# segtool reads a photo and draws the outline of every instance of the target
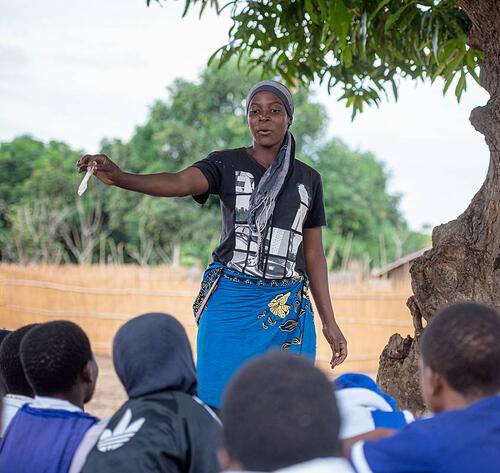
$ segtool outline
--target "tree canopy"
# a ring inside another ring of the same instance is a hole
[[[182,262],[205,264],[218,241],[221,221],[218,200],[212,197],[203,209],[190,198],[165,199],[109,188],[92,179],[83,198],[77,197],[76,192],[81,177],[75,173],[75,162],[82,153],[56,141],[44,143],[27,136],[22,136],[0,146],[0,172],[11,177],[0,188],[0,232],[2,260],[28,262],[130,262],[152,264],[171,261],[175,246],[180,247]],[[370,154],[350,150],[338,140],[324,138],[327,118],[324,108],[313,100],[305,87],[298,87],[294,95],[296,110],[293,131],[296,137],[298,157],[314,166],[322,174],[328,223],[325,234],[330,266],[337,267],[350,258],[370,260],[372,265],[428,245],[428,237],[417,232],[411,232],[399,209],[399,196],[388,192],[388,171]],[[144,173],[179,171],[217,149],[249,146],[252,140],[245,118],[243,100],[247,91],[257,79],[258,73],[247,74],[231,62],[223,70],[211,65],[196,82],[177,79],[168,88],[168,98],[153,103],[146,122],[138,126],[130,140],[103,139],[102,149],[125,170]],[[381,240],[385,247],[381,254]]]
[[[327,86],[329,91],[337,87],[341,90],[340,97],[355,114],[362,111],[364,105],[379,105],[381,98],[391,93],[397,101],[399,78],[406,78],[435,81],[440,76],[444,81],[444,93],[453,85],[458,100],[466,89],[468,76],[479,82],[476,70],[482,59],[482,53],[468,47],[466,43],[470,21],[454,0],[293,0],[289,1],[271,0],[250,1],[246,0],[185,0],[184,15],[196,6],[200,7],[200,17],[209,5],[219,12],[229,9],[232,24],[228,32],[228,42],[217,50],[212,57],[220,66],[233,57],[244,59],[250,68],[259,68],[264,75],[280,76],[290,84],[309,84],[318,79]],[[148,5],[166,0],[145,0]]]

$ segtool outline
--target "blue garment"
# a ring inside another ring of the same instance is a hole
[[[333,383],[338,405],[342,420],[340,434],[341,439],[351,438],[378,428],[388,428],[398,430],[402,428],[408,423],[414,421],[413,413],[406,411],[398,411],[396,400],[380,389],[376,382],[366,375],[358,373],[345,373],[335,379]]]
[[[215,269],[221,269],[222,273],[217,288],[212,294],[202,313],[198,331],[197,350],[198,396],[208,405],[219,408],[226,384],[241,365],[255,356],[277,348],[306,355],[314,360],[316,351],[316,339],[312,307],[308,293],[308,279],[302,276],[275,280],[263,279],[231,270],[217,262],[211,264],[205,273],[202,283],[202,291],[207,288],[207,280]]]
[[[375,381],[367,375],[359,373],[345,373],[335,378],[335,385],[338,390],[350,388],[361,388],[369,390],[383,398],[389,405],[393,411],[397,411],[397,403],[395,399],[381,389]]]
[[[384,428],[389,429],[398,430],[402,429],[406,424],[407,426],[408,421],[403,412],[387,412],[380,410],[375,410],[370,413],[373,420],[374,429],[380,428]]]
[[[358,473],[467,473],[495,473],[499,471],[500,459],[500,396],[494,396],[477,402],[466,409],[450,411],[438,414],[433,417],[416,421],[408,425],[396,435],[376,441],[359,442],[351,449],[351,462]]]
[[[69,469],[74,454],[87,430],[99,420],[83,412],[72,412],[56,409],[47,409],[33,408],[26,404],[18,412],[9,426],[0,446],[0,472],[11,473],[66,473]]]

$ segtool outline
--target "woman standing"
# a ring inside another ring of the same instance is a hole
[[[76,164],[80,173],[94,166],[96,176],[104,183],[155,196],[169,197],[192,196],[199,203],[204,204],[210,194],[218,195],[221,202],[223,225],[220,243],[213,253],[214,261],[206,270],[194,308],[195,315],[199,324],[197,354],[199,397],[209,405],[219,408],[224,387],[231,376],[243,362],[274,347],[301,353],[314,359],[316,342],[312,309],[308,294],[310,286],[323,326],[323,333],[332,348],[331,368],[343,362],[347,355],[347,343],[335,320],[328,287],[327,267],[322,244],[322,226],[326,224],[320,175],[310,167],[295,159],[295,141],[289,129],[293,121],[294,106],[290,91],[280,83],[273,81],[261,81],[248,92],[246,104],[247,118],[253,141],[252,147],[213,152],[206,158],[181,172],[139,175],[124,172],[105,155],[86,155]]]

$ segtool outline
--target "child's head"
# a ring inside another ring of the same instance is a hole
[[[11,330],[5,329],[0,329],[0,345],[1,345],[3,341],[6,337],[8,335],[11,333]]]
[[[32,397],[34,393],[25,375],[20,356],[20,346],[23,339],[31,329],[38,324],[31,324],[22,327],[8,334],[0,345],[0,376],[2,379],[7,393]]]
[[[20,350],[22,363],[26,376],[36,395],[63,398],[81,407],[91,399],[94,391],[98,372],[96,363],[93,357],[89,340],[84,331],[77,324],[67,321],[55,321],[42,324],[32,329],[22,340]]]
[[[222,417],[224,433],[224,450],[220,452],[221,464],[224,468],[242,468],[246,470],[268,472],[318,458],[340,456],[339,428],[340,419],[333,391],[327,377],[308,360],[280,352],[274,352],[258,358],[246,365],[232,380],[225,394],[222,411]]]
[[[447,410],[454,405],[467,405],[477,400],[496,394],[500,391],[500,316],[493,308],[477,303],[465,302],[453,304],[439,311],[431,320],[423,335],[420,343],[421,357],[421,382],[424,399],[428,407],[435,412]]]
[[[116,372],[129,397],[134,398],[165,390],[181,391],[194,396],[197,391],[196,369],[194,363],[190,344],[183,326],[172,316],[162,313],[147,313],[131,319],[120,328],[114,338],[113,345],[113,360]]]

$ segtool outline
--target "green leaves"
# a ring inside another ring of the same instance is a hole
[[[483,57],[480,52],[467,49],[466,42],[470,21],[454,0],[433,1],[429,0],[297,0],[284,2],[279,0],[230,1],[221,6],[212,0],[185,0],[186,9],[191,9],[198,4],[202,9],[210,6],[219,10],[230,5],[232,25],[228,34],[228,42],[214,53],[209,61],[223,64],[233,57],[248,56],[250,67],[259,67],[265,76],[278,75],[290,85],[308,85],[318,79],[328,85],[329,90],[340,88],[342,99],[353,111],[353,116],[362,111],[365,105],[378,106],[388,92],[397,97],[397,79],[401,77],[434,81],[438,76],[444,79],[445,87],[449,87],[457,73],[460,83],[455,96],[461,97],[470,76],[477,81],[477,70]]]
[[[314,5],[312,0],[305,0],[304,5],[305,12],[307,12],[311,18],[314,23],[318,20],[318,16],[316,12],[316,8]]]
[[[346,68],[350,68],[353,64],[353,60],[352,51],[350,47],[344,47],[342,51],[342,59],[343,63]]]
[[[370,21],[378,14],[380,10],[390,3],[393,0],[381,0],[373,11],[370,15]]]
[[[345,49],[347,36],[351,26],[352,14],[347,8],[343,0],[330,0],[330,9],[328,22],[332,31],[336,32],[338,39],[338,46]]]
[[[191,6],[197,3],[201,3],[201,9],[200,7],[199,17],[201,18],[208,4],[218,12],[216,13],[220,13],[223,9],[232,4],[238,0],[229,1],[221,8],[218,0],[185,0],[185,4],[183,12],[182,17],[186,16]],[[162,6],[162,0],[146,0],[146,6],[149,7],[153,1]]]
[[[393,13],[389,16],[385,24],[385,30],[388,31],[400,18],[404,11],[408,9],[410,7],[416,2],[413,1],[409,1],[407,2],[403,2],[404,4],[403,6],[399,8]]]
[[[455,94],[458,100],[459,100],[462,94],[466,89],[466,77],[464,72],[462,71],[459,79],[455,89]]]

